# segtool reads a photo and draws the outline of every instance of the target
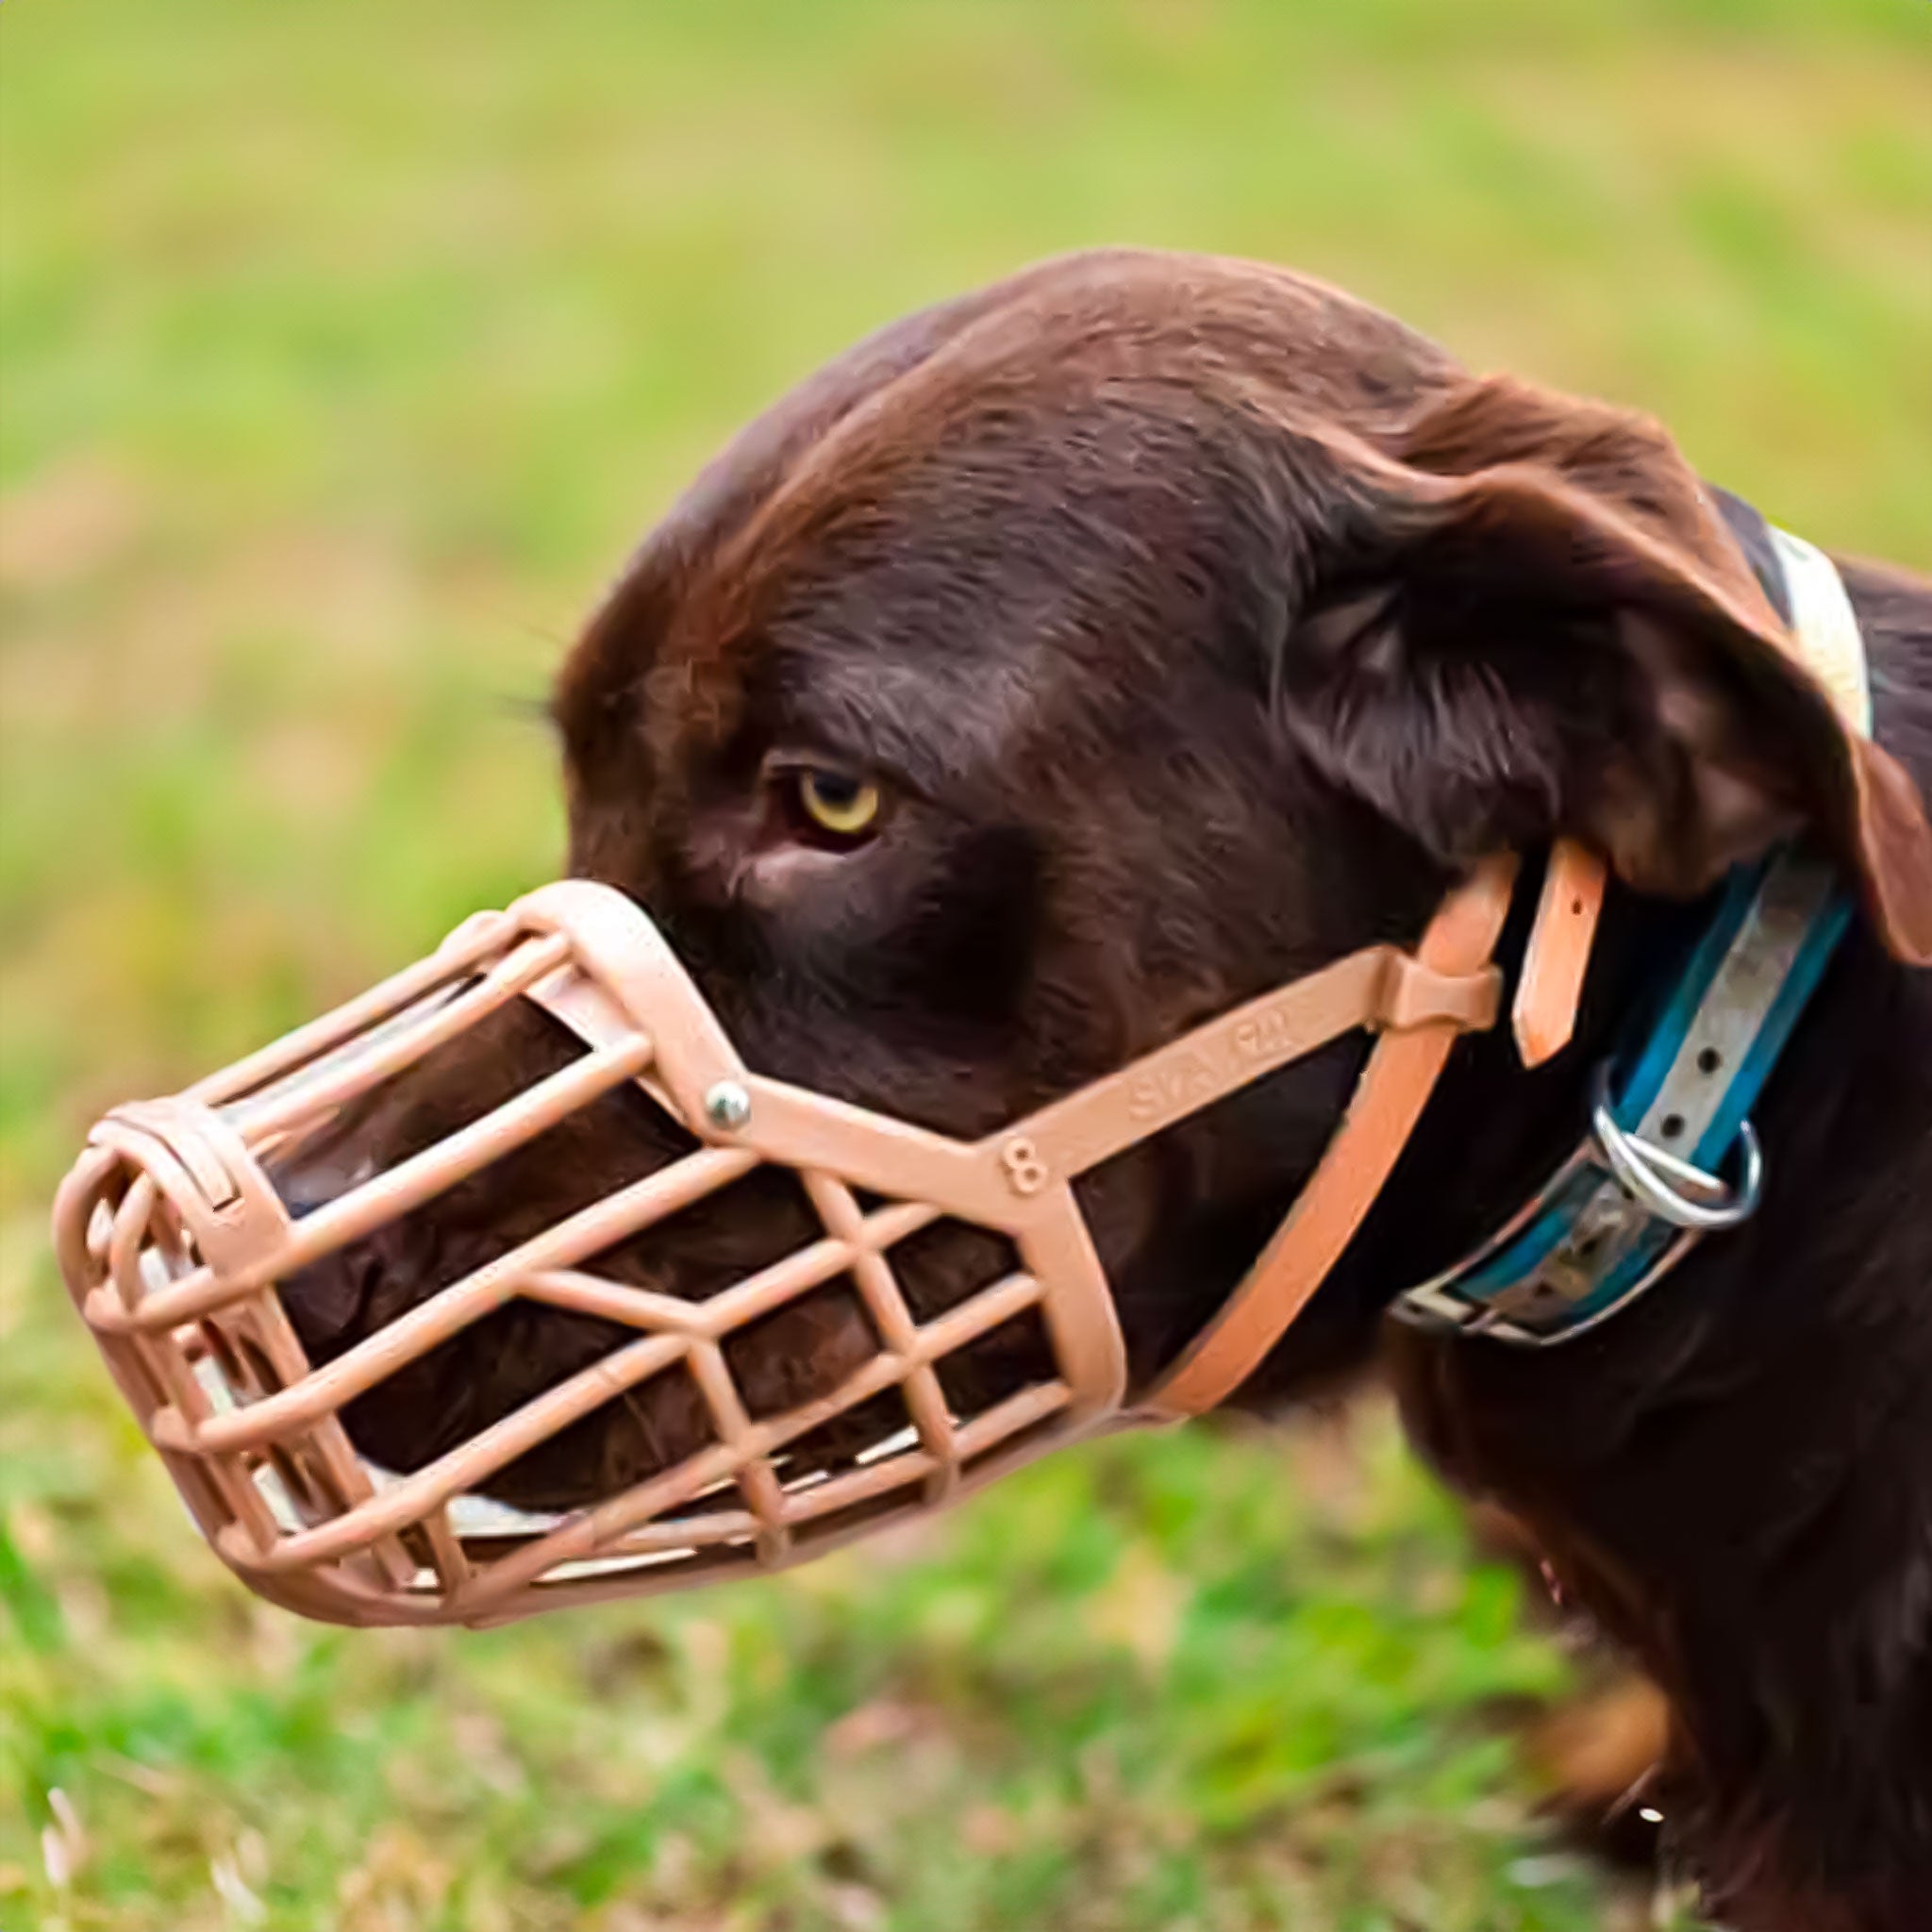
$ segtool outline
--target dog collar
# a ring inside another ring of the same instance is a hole
[[[1738,1226],[1754,1213],[1762,1191],[1765,1160],[1749,1115],[1850,922],[1850,902],[1831,862],[1807,847],[1791,847],[1732,874],[1687,961],[1645,1003],[1654,1016],[1595,1074],[1589,1128],[1579,1144],[1520,1212],[1456,1266],[1396,1298],[1392,1312],[1408,1324],[1537,1347],[1571,1341],[1591,1330],[1657,1285],[1704,1237]],[[1764,587],[1784,611],[1806,660],[1856,732],[1870,735],[1871,705],[1863,641],[1837,568],[1810,543],[1767,525],[1778,582]],[[1556,902],[1575,890],[1576,856],[1559,854],[1551,866],[1572,875],[1557,893],[1545,890],[1540,926]],[[1572,899],[1584,920],[1583,958],[1594,908]],[[1519,1039],[1526,1001],[1518,997]]]

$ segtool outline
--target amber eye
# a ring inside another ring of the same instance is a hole
[[[804,827],[847,842],[861,840],[874,829],[880,815],[882,799],[877,784],[825,768],[803,766],[783,774],[796,816]]]

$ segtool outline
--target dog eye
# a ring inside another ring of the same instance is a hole
[[[793,822],[805,832],[844,844],[861,841],[874,831],[884,803],[877,784],[824,767],[801,766],[780,775]]]

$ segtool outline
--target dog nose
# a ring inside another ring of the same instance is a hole
[[[321,1257],[279,1282],[279,1300],[304,1350],[314,1365],[330,1359],[356,1338],[361,1317],[382,1274],[382,1263],[374,1242],[363,1241]]]
[[[307,1174],[296,1174],[279,1185],[278,1191],[291,1219],[299,1222],[337,1198],[344,1191],[341,1188],[323,1185]]]
[[[268,1160],[265,1173],[292,1220],[299,1221],[333,1202],[374,1176],[376,1165],[370,1157],[346,1146],[325,1144],[298,1150],[288,1157]]]
[[[323,1362],[346,1345],[382,1272],[378,1238],[369,1237],[325,1253],[279,1281],[279,1299],[310,1361]],[[334,1203],[375,1174],[374,1162],[349,1149],[325,1146],[300,1152],[282,1161],[269,1163],[268,1175],[291,1218],[298,1223]]]

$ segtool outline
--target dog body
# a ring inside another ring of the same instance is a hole
[[[1725,1924],[1787,1932],[1904,1932],[1932,1921],[1932,974],[1900,965],[1865,931],[1854,931],[1757,1112],[1771,1176],[1761,1209],[1741,1230],[1706,1242],[1656,1291],[1591,1337],[1534,1355],[1391,1326],[1394,1370],[1410,1434],[1452,1482],[1518,1511],[1564,1583],[1664,1686],[1676,1722],[1673,1764],[1645,1798],[1666,1811],[1673,1840],[1707,1876],[1709,1908]],[[1434,1227],[1386,1213],[1380,1261],[1358,1250],[1349,1274],[1367,1285],[1442,1265],[1532,1191],[1557,1141],[1516,1103],[1526,1083],[1485,1046],[1465,1058],[1430,1127],[1487,1119],[1501,1128],[1486,1147],[1444,1152],[1434,1181],[1402,1199]],[[1889,572],[1845,563],[1843,572],[1871,655],[1879,730],[1932,796],[1932,593]],[[1648,950],[1646,908],[1614,900],[1582,1050],[1551,1074],[1573,1096],[1638,981]]]
[[[1616,873],[1574,1046],[1533,1074],[1496,1037],[1465,1043],[1379,1205],[1314,1303],[1238,1398],[1264,1414],[1350,1374],[1374,1356],[1392,1294],[1454,1260],[1517,1209],[1578,1137],[1590,1074],[1645,976],[1695,933],[1698,898],[1735,863],[1800,829],[1833,850],[1867,907],[1758,1110],[1771,1180],[1762,1211],[1591,1337],[1539,1355],[1403,1332],[1392,1354],[1415,1437],[1450,1479],[1528,1522],[1567,1582],[1668,1690],[1675,1720],[1670,1809],[1721,1910],[1763,1932],[1902,1932],[1932,1923],[1932,586],[1868,566],[1844,567],[1871,656],[1878,748],[1853,744],[1799,667],[1713,500],[1653,425],[1513,381],[1474,379],[1424,339],[1326,287],[1253,265],[1117,251],[1060,260],[892,326],[816,375],[740,437],[639,552],[560,677],[573,871],[618,885],[651,908],[755,1065],[962,1136],[984,1133],[1246,998],[1367,943],[1414,941],[1451,881],[1485,855],[1579,840]],[[1081,1186],[1142,1385],[1199,1331],[1293,1200],[1344,1107],[1363,1049],[1343,1041],[1117,1158]],[[309,1353],[325,1358],[558,1211],[679,1151],[653,1109],[613,1095],[575,1126],[287,1292]],[[619,1341],[591,1318],[506,1308],[346,1412],[367,1454],[408,1469]],[[559,1055],[551,1024],[531,1008],[345,1123],[308,1180],[321,1194],[371,1154],[393,1160]],[[556,1506],[603,1493],[688,1452],[701,1421],[672,1394],[611,1407],[503,1474],[508,1499]],[[600,1265],[675,1294],[700,1295],[809,1233],[777,1187]],[[871,1345],[832,1298],[788,1310],[738,1365],[755,1409],[808,1399]],[[912,1304],[943,1305],[967,1231],[908,1267]],[[876,808],[857,833],[800,816],[831,784]]]

